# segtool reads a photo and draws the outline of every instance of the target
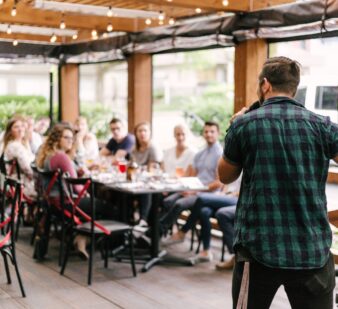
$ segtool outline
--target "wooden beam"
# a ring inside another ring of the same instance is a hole
[[[147,54],[136,54],[128,58],[128,128],[129,132],[132,132],[136,124],[140,122],[147,121],[151,123],[152,119],[152,56]]]
[[[114,27],[114,31],[122,31],[131,32],[143,30],[146,26],[143,19],[134,19],[113,17],[111,18],[103,16],[74,15],[69,13],[64,15],[64,20],[66,24],[67,28],[77,30],[90,30],[95,29],[100,32],[105,32],[108,23],[111,22]],[[24,3],[19,2],[17,5],[17,15],[14,17],[10,15],[11,6],[7,5],[0,10],[0,21],[3,23],[18,24],[59,28],[60,23],[63,13],[44,10],[36,9]]]
[[[61,89],[60,90],[61,102],[60,107],[60,115],[62,121],[74,122],[79,115],[80,110],[79,107],[79,66],[76,64],[68,64],[62,66],[60,72],[60,81],[59,81]]]
[[[249,106],[258,99],[257,96],[257,88],[258,76],[264,63],[268,56],[268,46],[265,40],[257,39],[259,40],[251,40],[238,44],[235,48],[235,70],[234,68],[235,76],[235,99],[234,110],[235,112],[239,111],[242,107]]]
[[[295,2],[295,0],[261,0],[257,1],[252,1],[252,6],[250,9],[251,11],[258,10],[271,7],[274,6]]]
[[[141,2],[160,5],[166,7],[177,7],[195,9],[198,7],[203,10],[212,11],[229,11],[233,12],[244,11],[248,11],[250,6],[249,5],[249,0],[240,0],[242,1],[234,0],[229,0],[229,6],[223,6],[221,0],[213,0],[209,1],[201,0],[174,0],[171,2],[160,0],[144,0]]]

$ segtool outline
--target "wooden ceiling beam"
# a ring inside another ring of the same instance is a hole
[[[115,31],[119,31],[134,32],[143,30],[146,26],[143,19],[135,19],[112,17],[112,18],[101,16],[103,17],[83,15],[76,15],[68,13],[64,15],[64,20],[66,24],[67,28],[77,30],[90,30],[95,29],[100,32],[106,31],[106,26],[110,21],[113,25]],[[21,24],[35,26],[58,28],[61,20],[62,14],[61,12],[57,12],[35,9],[23,3],[19,2],[17,6],[17,15],[14,17],[10,15],[11,10],[11,6],[3,7],[0,12],[0,20],[2,23]]]
[[[164,0],[142,0],[142,2],[150,4],[154,4],[159,5],[165,7],[176,7],[194,9],[198,7],[203,10],[210,11],[226,11],[233,12],[248,11],[250,6],[249,5],[249,0],[229,0],[229,6],[222,6],[222,0],[213,0],[209,1],[201,0],[174,0],[171,2]]]

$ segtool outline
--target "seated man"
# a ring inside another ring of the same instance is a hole
[[[128,133],[122,121],[117,118],[113,118],[110,122],[110,128],[112,133],[112,137],[107,144],[107,145],[100,150],[100,156],[114,156],[114,160],[119,158],[123,158],[127,155],[129,155],[135,143],[135,139],[133,135]]]
[[[219,127],[217,123],[211,122],[206,122],[203,131],[203,136],[207,144],[205,148],[196,154],[194,158],[192,171],[190,176],[197,176],[205,186],[208,186],[208,191],[212,192],[219,190],[222,185],[218,179],[217,172],[217,163],[222,154],[222,148],[218,142],[219,132]],[[173,194],[164,199],[163,203],[163,207],[166,212],[160,219],[161,229],[162,233],[165,233],[170,226],[175,223],[182,210],[191,209],[195,203],[198,197],[195,192],[185,192],[183,193],[179,193]]]
[[[203,249],[194,259],[195,262],[211,261],[213,256],[210,250],[211,232],[211,227],[210,218],[214,216],[221,218],[220,227],[223,233],[224,239],[230,253],[232,253],[232,240],[231,235],[233,235],[233,225],[223,216],[232,216],[232,212],[234,214],[236,205],[238,200],[238,194],[240,187],[240,179],[239,179],[227,187],[224,187],[223,192],[211,193],[201,193],[191,211],[191,213],[183,227],[171,237],[171,242],[183,241],[187,232],[196,226],[195,225],[199,220],[201,227],[201,236],[203,245]],[[228,207],[230,211],[227,211]]]

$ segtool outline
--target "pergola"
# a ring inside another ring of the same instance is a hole
[[[268,42],[328,36],[336,36],[338,28],[338,4],[336,0],[306,1],[284,0],[130,0],[69,0],[65,1],[31,0],[0,0],[0,60],[7,62],[53,62],[59,64],[59,103],[61,120],[72,121],[79,115],[79,64],[124,59],[128,62],[128,121],[130,131],[139,121],[152,121],[152,55],[158,53],[235,46],[235,111],[256,100],[256,81],[258,73],[268,54]]]

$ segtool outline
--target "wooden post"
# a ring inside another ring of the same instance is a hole
[[[59,120],[63,121],[74,122],[79,115],[80,111],[79,104],[79,68],[77,64],[67,64],[60,67],[59,74],[59,102]]]
[[[235,98],[234,111],[236,112],[245,106],[249,106],[258,99],[257,94],[258,76],[262,68],[262,67],[268,56],[268,46],[265,40],[259,39],[255,40],[249,40],[239,44],[235,48],[235,67],[234,71],[235,79]]]
[[[140,122],[145,121],[152,122],[152,56],[148,54],[135,54],[128,59],[128,128],[129,132],[133,131],[135,125]]]

